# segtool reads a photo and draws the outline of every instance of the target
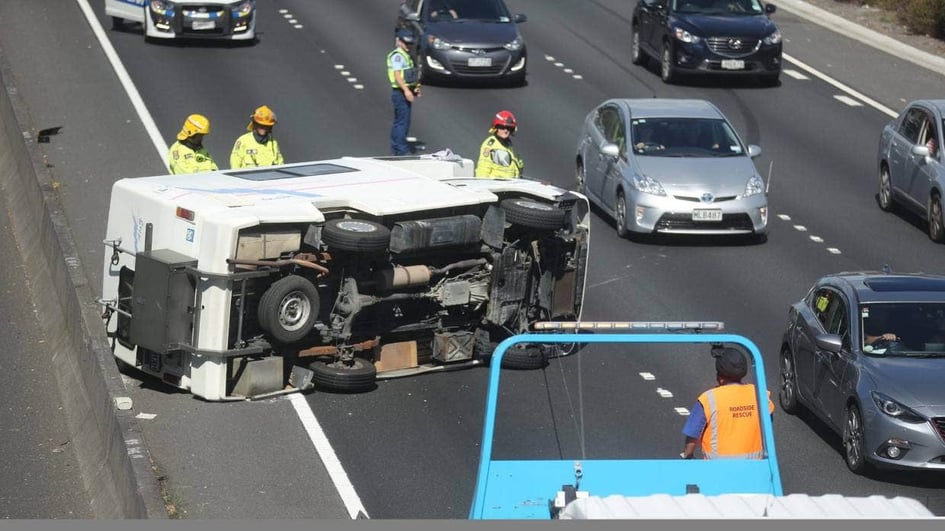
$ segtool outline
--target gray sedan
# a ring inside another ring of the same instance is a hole
[[[587,115],[577,144],[576,173],[578,189],[589,197],[590,201],[614,219],[617,232],[621,237],[650,233],[703,234],[749,234],[763,240],[766,236],[768,212],[766,186],[751,160],[762,152],[759,146],[744,144],[722,112],[709,101],[682,99],[611,99],[602,103]]]
[[[899,116],[884,127],[881,133],[877,157],[879,172],[879,206],[886,211],[892,211],[898,203],[928,220],[928,236],[935,242],[945,242],[945,225],[942,208],[942,191],[945,184],[945,171],[941,155],[943,120],[945,113],[945,100],[918,100],[908,104]]]
[[[789,308],[789,323],[782,342],[780,357],[780,403],[785,412],[794,414],[804,407],[812,412],[842,438],[843,452],[847,466],[855,473],[863,473],[873,464],[881,467],[945,470],[945,388],[940,377],[945,371],[945,276],[920,274],[893,274],[886,272],[849,272],[825,276],[817,281],[804,298]]]

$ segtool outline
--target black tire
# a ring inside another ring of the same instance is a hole
[[[298,275],[289,275],[273,283],[260,299],[257,311],[257,316],[260,327],[278,343],[289,344],[301,341],[312,329],[318,316],[320,300],[316,287],[308,280]]]
[[[616,233],[619,238],[629,238],[630,232],[627,228],[627,205],[625,196],[623,190],[618,190],[614,209],[615,213],[614,218]]]
[[[878,203],[880,207],[883,211],[890,212],[894,210],[894,199],[891,187],[891,180],[888,168],[884,164],[880,170]]]
[[[789,349],[785,348],[781,353],[780,368],[780,382],[779,401],[782,408],[786,413],[793,415],[797,414],[800,408],[797,393],[797,377],[793,357]]]
[[[667,84],[672,84],[677,80],[677,76],[675,68],[672,62],[672,49],[671,44],[667,42],[664,44],[661,56],[660,65],[660,75],[663,82]]]
[[[504,199],[499,205],[506,213],[506,218],[509,222],[534,229],[547,230],[556,230],[564,227],[565,217],[565,211],[551,204],[523,198]]]
[[[943,222],[943,212],[941,198],[934,192],[930,199],[928,213],[928,231],[929,237],[933,242],[940,243],[945,242],[945,222]]]
[[[542,369],[548,365],[548,359],[546,350],[539,345],[521,344],[522,343],[513,345],[507,349],[502,357],[501,366],[504,369],[519,370],[529,370]]]
[[[373,390],[376,386],[376,367],[371,361],[356,357],[349,363],[329,358],[320,359],[310,364],[309,369],[313,371],[312,382],[315,388],[324,391],[332,392],[355,393]]]
[[[354,219],[336,219],[325,222],[322,233],[322,239],[329,248],[342,251],[363,252],[379,252],[388,250],[390,238],[390,231],[387,227],[371,221]]]
[[[576,168],[576,188],[579,193],[586,195],[586,171],[582,162],[578,161]]]
[[[851,404],[847,410],[847,416],[844,422],[842,441],[845,462],[848,468],[854,473],[860,475],[864,474],[868,468],[868,464],[865,457],[865,450],[863,420],[859,408],[856,404]]]
[[[640,65],[644,63],[646,58],[640,45],[639,28],[637,24],[632,25],[631,48],[631,60],[633,64]]]

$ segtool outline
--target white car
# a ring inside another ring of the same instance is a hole
[[[354,392],[373,389],[376,379],[486,364],[496,343],[545,319],[578,320],[583,303],[589,238],[589,205],[583,195],[528,179],[491,180],[473,178],[473,161],[448,154],[415,157],[345,158],[254,169],[123,179],[113,185],[108,215],[102,303],[114,354],[122,362],[208,400],[243,398],[284,390],[286,386]],[[525,347],[504,356],[503,366],[521,369],[544,367],[551,351]]]
[[[183,38],[199,38],[250,41],[255,40],[255,25],[256,5],[255,0],[105,0],[105,13],[112,18],[113,28],[121,29],[126,21],[136,22],[143,25],[145,38],[149,40]]]

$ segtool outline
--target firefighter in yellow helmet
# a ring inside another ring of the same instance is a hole
[[[275,113],[267,106],[263,105],[255,110],[251,117],[251,121],[247,126],[247,132],[238,138],[235,143],[230,158],[230,164],[233,169],[264,166],[281,165],[284,161],[278,142],[272,134],[272,130],[277,121]]]
[[[524,166],[523,160],[516,155],[513,149],[511,137],[515,134],[517,126],[516,118],[510,111],[502,110],[495,115],[488,136],[482,144],[475,170],[475,176],[483,178],[516,178],[521,177]]]
[[[185,120],[181,130],[177,135],[177,141],[170,146],[168,154],[168,164],[172,174],[186,174],[218,170],[217,166],[209,152],[202,144],[203,137],[210,133],[210,122],[205,116],[198,114],[191,114]]]

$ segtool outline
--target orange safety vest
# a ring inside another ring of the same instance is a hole
[[[707,422],[701,441],[703,456],[707,459],[760,459],[764,457],[761,426],[761,421],[757,414],[757,392],[754,384],[730,384],[713,388],[700,395],[698,399],[704,410]],[[769,412],[773,414],[774,404],[769,399]]]

